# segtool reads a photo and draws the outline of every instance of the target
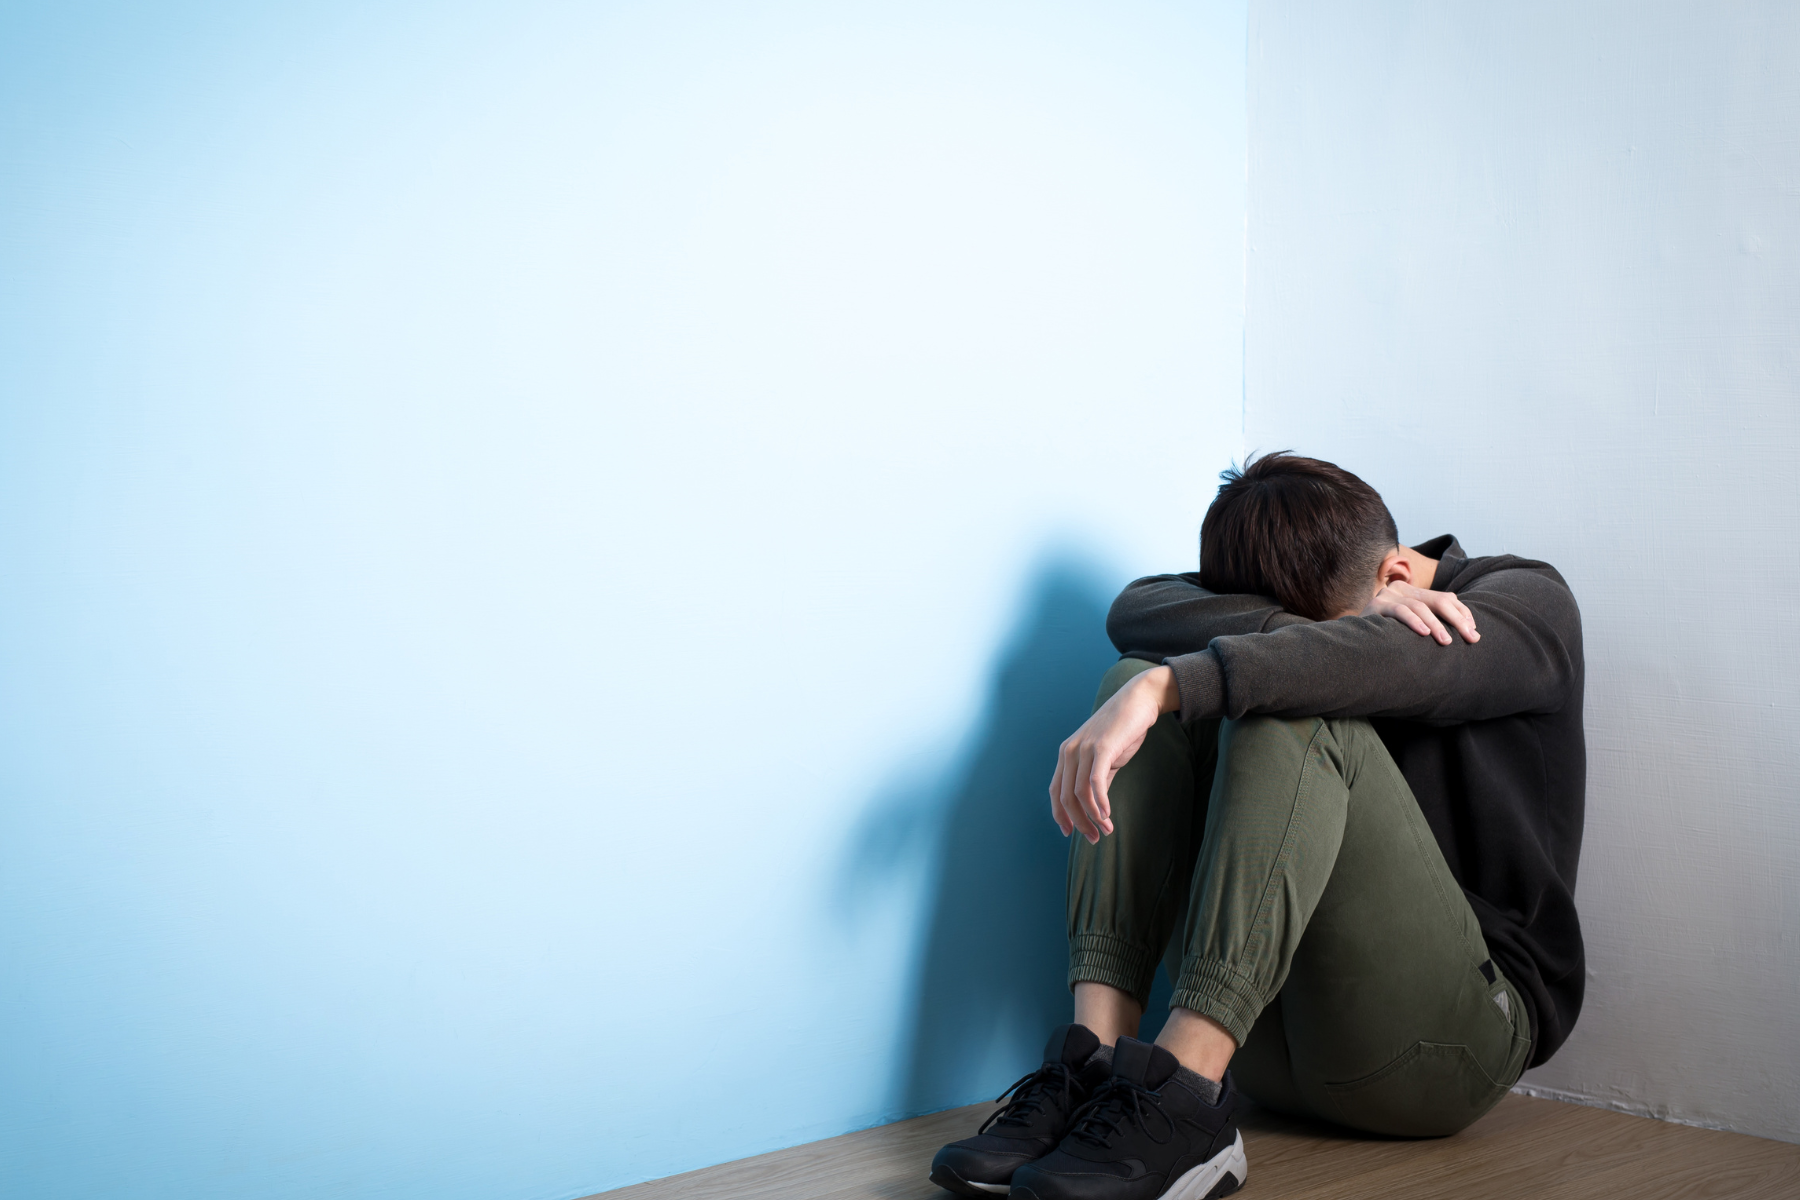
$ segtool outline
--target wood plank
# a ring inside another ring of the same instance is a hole
[[[978,1104],[870,1129],[604,1193],[607,1200],[728,1200],[864,1200],[941,1199],[948,1195],[924,1178],[932,1156],[941,1145],[972,1133],[996,1106],[992,1104]]]
[[[1241,1194],[1249,1200],[1423,1200],[1453,1194],[1460,1200],[1581,1200],[1617,1196],[1640,1200],[1730,1197],[1745,1200],[1793,1200],[1800,1195],[1800,1146],[1511,1094],[1490,1114],[1455,1137],[1415,1141],[1362,1136],[1328,1124],[1252,1109],[1244,1120],[1251,1179]],[[931,1157],[941,1144],[972,1133],[994,1106],[982,1103],[603,1193],[607,1200],[937,1200],[948,1196],[925,1178]]]

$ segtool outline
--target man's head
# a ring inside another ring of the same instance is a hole
[[[1201,532],[1201,582],[1208,590],[1221,593],[1250,593],[1273,597],[1287,610],[1317,621],[1361,610],[1374,592],[1385,558],[1398,547],[1397,528],[1384,502],[1370,486],[1337,465],[1284,452],[1268,453],[1222,473],[1222,484],[1203,521]]]

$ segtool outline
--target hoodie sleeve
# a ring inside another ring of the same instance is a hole
[[[1292,624],[1308,624],[1307,619],[1285,611],[1272,599],[1253,595],[1212,593],[1200,585],[1197,573],[1146,577],[1129,584],[1111,606],[1106,625],[1108,636],[1121,654],[1156,659],[1202,651],[1214,638],[1264,632]]]
[[[1457,594],[1474,613],[1481,641],[1470,645],[1457,637],[1446,647],[1386,617],[1348,617],[1325,622],[1288,624],[1262,633],[1217,635],[1205,651],[1165,654],[1182,695],[1181,719],[1252,714],[1339,717],[1392,717],[1447,724],[1521,713],[1558,711],[1569,699],[1578,670],[1581,631],[1578,608],[1562,577],[1544,563],[1497,560],[1475,579],[1458,579]]]

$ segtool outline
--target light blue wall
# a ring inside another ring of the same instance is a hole
[[[1109,656],[1097,623],[1112,590],[1133,574],[1187,566],[1213,473],[1240,449],[1244,193],[1243,10],[1240,3],[604,5],[8,6],[0,26],[0,1193],[14,1196],[566,1198],[991,1094],[1021,1070],[1060,1011],[1060,844],[1041,808],[1050,755]]]

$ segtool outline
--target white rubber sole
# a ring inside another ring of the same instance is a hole
[[[1247,1159],[1240,1130],[1232,1145],[1206,1162],[1187,1171],[1163,1194],[1162,1200],[1205,1200],[1226,1174],[1232,1175],[1236,1181],[1232,1191],[1247,1182]]]
[[[970,1181],[965,1181],[966,1186],[972,1187],[988,1193],[999,1195],[1009,1195],[1011,1190],[1010,1185],[1002,1184],[992,1184]]]

